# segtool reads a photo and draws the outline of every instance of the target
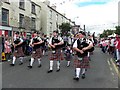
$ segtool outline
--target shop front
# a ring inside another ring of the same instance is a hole
[[[0,26],[0,36],[4,35],[4,36],[8,35],[10,38],[12,35],[12,27],[2,26]]]

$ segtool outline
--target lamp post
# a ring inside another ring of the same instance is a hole
[[[84,24],[84,32],[86,32],[86,28]]]

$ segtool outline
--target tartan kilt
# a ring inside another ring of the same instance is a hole
[[[62,54],[61,49],[56,50],[56,53],[53,54],[51,50],[50,54],[49,60],[64,60],[63,53]]]
[[[65,53],[65,60],[70,61],[72,57],[70,53]]]
[[[78,60],[78,56],[76,54],[75,57],[74,64],[75,68],[90,68],[89,61],[88,57],[87,56],[83,57],[83,60],[82,61]]]
[[[42,56],[42,52],[41,48],[39,48],[34,51],[32,51],[32,55],[31,56],[36,59],[43,57]]]
[[[18,48],[14,50],[13,55],[16,57],[24,57],[23,47],[22,49],[22,47],[18,47]]]

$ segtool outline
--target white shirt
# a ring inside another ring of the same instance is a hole
[[[117,40],[115,46],[117,48],[119,42]]]
[[[30,44],[34,43],[33,42],[33,39],[36,38],[40,41],[43,40],[39,37],[35,37],[31,39]]]
[[[89,44],[93,44],[93,42],[88,39],[87,40],[86,42]]]
[[[20,40],[20,42],[23,42],[23,39],[21,38],[19,38]],[[18,40],[18,37],[14,38],[14,42],[17,38]]]
[[[63,39],[61,39],[63,38],[58,36],[58,40],[63,43],[64,43]],[[49,44],[52,44],[52,38],[54,37],[51,37],[49,41]]]
[[[72,44],[72,41],[70,37],[68,39],[68,43],[71,44]]]
[[[78,46],[77,41],[78,39],[74,42],[73,47],[73,48],[77,48]],[[90,42],[89,38],[86,42],[86,43],[91,44],[93,44],[91,40]]]
[[[108,46],[109,43],[109,40],[105,40],[105,42]]]
[[[16,39],[16,33],[13,38],[15,41]]]
[[[114,46],[114,43],[115,39],[111,39],[111,41],[109,42],[111,42],[110,46]]]

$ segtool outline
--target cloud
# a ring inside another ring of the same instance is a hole
[[[62,13],[66,13],[66,17],[70,18],[71,19],[77,23],[75,24],[78,24],[82,26],[85,24],[86,25],[86,29],[89,31],[93,32],[95,31],[96,33],[100,33],[105,29],[109,28],[113,28],[116,24],[117,25],[118,19],[118,1],[120,0],[50,0],[52,5],[53,4],[56,3],[57,7],[57,10]],[[79,6],[81,5],[82,7]],[[96,3],[97,1],[97,5]],[[115,24],[113,24],[114,22]]]

